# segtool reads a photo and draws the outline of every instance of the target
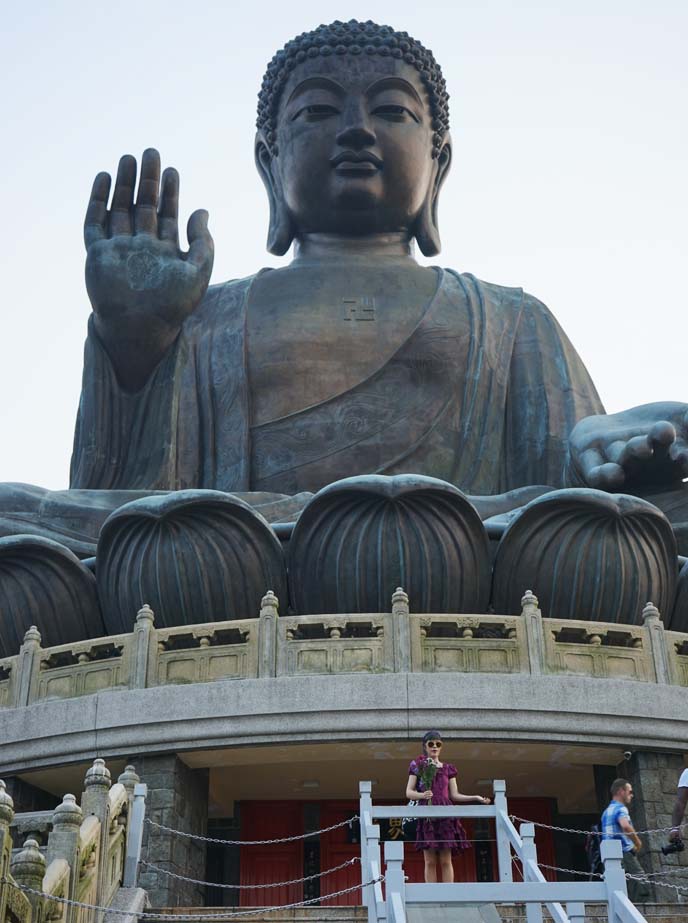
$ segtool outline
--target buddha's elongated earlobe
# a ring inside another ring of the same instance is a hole
[[[441,243],[438,224],[438,206],[439,194],[443,183],[448,173],[451,162],[451,144],[448,134],[436,160],[437,167],[435,176],[413,230],[414,235],[422,254],[429,257],[439,254],[441,248]]]
[[[268,194],[270,213],[267,243],[267,249],[270,253],[280,256],[285,254],[291,246],[294,236],[291,218],[285,203],[279,179],[273,168],[273,157],[260,131],[256,137],[255,154],[255,162]]]

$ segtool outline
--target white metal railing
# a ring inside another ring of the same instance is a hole
[[[385,893],[380,882],[363,889],[363,898],[368,914],[368,923],[406,923],[406,905],[428,903],[469,904],[492,903],[525,904],[527,923],[543,923],[543,903],[556,923],[584,923],[586,903],[606,903],[609,923],[648,923],[628,898],[620,841],[606,840],[601,843],[601,854],[605,871],[600,881],[547,881],[538,865],[534,824],[522,823],[518,832],[508,816],[505,781],[496,779],[493,784],[494,797],[492,805],[413,806],[408,805],[388,806],[374,805],[372,801],[372,782],[360,782],[361,880],[366,883],[381,876],[382,862],[378,820],[396,818],[489,818],[495,821],[498,868],[498,882],[478,882],[408,884],[403,868],[404,844],[395,840],[384,844],[385,873]],[[512,872],[512,856],[521,861],[523,881],[514,882]]]

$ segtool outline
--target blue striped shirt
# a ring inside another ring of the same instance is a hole
[[[626,807],[621,803],[613,799],[603,813],[601,818],[602,826],[602,839],[617,839],[621,841],[623,852],[630,852],[634,847],[632,841],[623,833],[619,821],[623,817],[630,822],[630,816]]]

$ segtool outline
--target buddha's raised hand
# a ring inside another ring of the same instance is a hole
[[[644,486],[659,487],[677,487],[688,475],[688,404],[675,402],[663,402],[643,405],[615,414],[590,416],[580,421],[574,428],[570,436],[570,480],[581,482],[591,487],[611,491],[633,490]]]
[[[160,157],[155,149],[147,149],[142,156],[137,195],[134,200],[137,166],[134,156],[125,155],[120,160],[111,203],[108,211],[111,176],[101,172],[95,178],[84,224],[84,238],[87,251],[86,268],[86,285],[95,316],[95,327],[109,354],[122,385],[130,391],[140,388],[175,339],[184,321],[197,307],[208,287],[214,256],[213,240],[207,228],[208,212],[199,209],[192,214],[187,224],[188,252],[180,250],[178,234],[178,210],[179,176],[175,169],[168,167],[160,177]]]

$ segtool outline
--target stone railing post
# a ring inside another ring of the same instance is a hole
[[[134,765],[127,765],[124,770],[119,776],[117,780],[120,785],[121,783],[127,792],[129,807],[130,812],[133,803],[135,787],[140,782],[140,778],[136,772]]]
[[[646,636],[653,663],[656,683],[667,684],[672,682],[670,667],[665,634],[659,611],[652,602],[648,602],[642,612]]]
[[[69,867],[69,892],[67,896],[71,899],[75,899],[80,870],[79,866],[80,852],[79,844],[80,832],[80,827],[83,820],[83,813],[81,807],[77,804],[75,796],[71,794],[65,794],[62,803],[53,811],[52,828],[48,840],[46,860],[48,865],[55,859],[64,859]],[[68,905],[65,917],[65,923],[73,923],[78,917],[78,908]]]
[[[25,842],[22,850],[16,855],[11,864],[11,875],[20,884],[38,891],[43,891],[43,880],[46,870],[46,859],[40,851],[38,842],[32,838],[28,838]],[[31,921],[42,921],[43,917],[41,910],[44,899],[40,895],[29,893],[24,894],[32,907]]]
[[[154,612],[147,603],[138,612],[135,622],[131,641],[130,662],[130,688],[146,688],[149,683],[149,678],[153,671],[153,659],[157,654],[157,647],[155,643]]]
[[[84,783],[85,788],[81,801],[81,805],[84,816],[93,815],[97,817],[100,822],[98,861],[96,872],[96,903],[102,905],[105,886],[106,866],[108,858],[108,844],[110,820],[110,812],[109,793],[111,785],[111,775],[103,759],[97,758],[86,773]]]
[[[392,597],[392,628],[394,644],[394,672],[409,672],[411,668],[411,651],[410,618],[409,597],[401,587],[397,587]]]
[[[36,626],[31,626],[25,634],[16,663],[16,672],[14,680],[14,707],[26,706],[30,703],[34,685],[34,679],[39,671],[40,665],[41,635]]]
[[[268,590],[261,602],[261,607],[259,615],[258,638],[258,677],[276,677],[277,657],[277,620],[279,616],[279,600],[272,590]]]
[[[0,877],[7,877],[10,870],[10,864],[12,852],[12,842],[10,834],[10,826],[14,817],[14,805],[13,800],[7,792],[4,781],[0,779]],[[0,884],[0,921],[4,921],[6,917],[6,909],[9,891],[9,885]]]
[[[138,870],[143,838],[143,830],[145,814],[145,801],[147,793],[147,785],[138,782],[133,789],[133,801],[130,812],[127,834],[123,881],[123,887],[132,888],[137,886]]]
[[[530,669],[531,674],[542,674],[546,668],[544,632],[542,618],[538,600],[531,590],[526,590],[521,602],[523,619],[525,628]]]

